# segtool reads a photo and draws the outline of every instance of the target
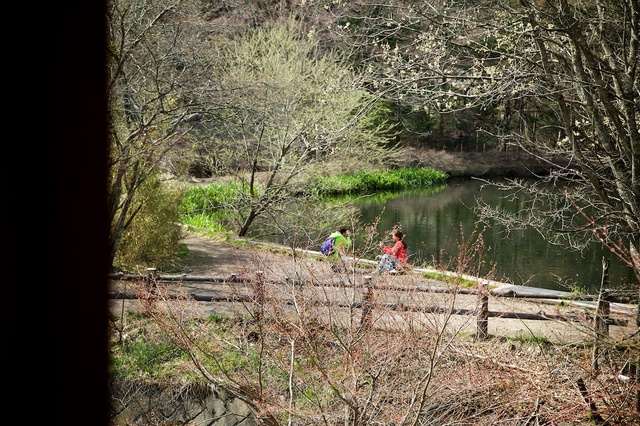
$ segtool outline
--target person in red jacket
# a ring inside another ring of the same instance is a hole
[[[380,261],[377,270],[374,272],[378,274],[384,269],[393,273],[397,272],[395,268],[398,264],[405,268],[408,258],[406,250],[407,244],[404,240],[404,236],[402,232],[398,230],[394,230],[392,233],[394,243],[392,247],[387,246],[382,242],[380,242],[380,247],[384,253]]]

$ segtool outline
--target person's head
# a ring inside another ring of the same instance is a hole
[[[402,241],[403,244],[406,249],[407,245],[405,241],[404,242],[404,237],[403,233],[399,230],[398,231],[397,229],[392,232],[392,235],[395,240]]]
[[[343,226],[339,227],[338,231],[345,237],[350,235],[350,233],[347,227],[346,226]]]

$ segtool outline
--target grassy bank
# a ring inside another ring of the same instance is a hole
[[[332,196],[366,194],[382,191],[393,191],[417,188],[425,188],[444,183],[448,177],[446,173],[430,168],[404,168],[395,170],[383,171],[363,171],[352,174],[332,176],[312,181],[310,187],[310,191],[321,196]]]
[[[362,171],[352,174],[337,175],[313,180],[302,186],[291,186],[289,196],[294,197],[312,196],[320,202],[326,202],[331,198],[375,193],[385,191],[397,191],[418,188],[427,188],[443,184],[449,176],[445,173],[431,168],[405,168],[394,170]],[[227,209],[231,206],[238,206],[241,199],[248,197],[249,186],[234,181],[219,183],[214,183],[204,186],[195,186],[187,189],[182,199],[182,222],[189,226],[223,232],[228,231],[224,226]]]

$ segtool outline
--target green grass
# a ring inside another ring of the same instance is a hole
[[[332,176],[312,181],[309,186],[312,194],[323,197],[330,196],[349,195],[368,194],[381,191],[395,191],[416,188],[426,188],[444,183],[449,175],[431,168],[404,168],[390,171],[363,171],[351,174]]]
[[[183,351],[169,343],[149,340],[139,340],[126,343],[120,346],[119,356],[115,356],[113,352],[111,358],[111,371],[114,376],[121,378],[159,378],[171,376],[173,373],[169,367],[173,361],[182,361]]]
[[[509,338],[510,341],[526,343],[531,344],[536,344],[543,345],[551,343],[549,339],[543,336],[539,336],[527,333],[528,334],[519,334],[515,336]]]
[[[229,232],[230,230],[225,227],[222,222],[226,216],[223,211],[214,211],[212,212],[203,212],[192,214],[186,213],[182,215],[181,220],[189,229],[201,231],[202,230],[206,230],[205,234],[216,235],[214,234]]]
[[[211,373],[217,373],[233,371],[240,371],[244,369],[248,369],[255,368],[258,362],[257,359],[259,354],[253,353],[248,355],[243,352],[235,350],[227,350],[226,352],[217,355],[216,359],[211,358],[207,358],[204,363]]]
[[[291,192],[300,195],[315,195],[319,202],[330,206],[332,202],[343,203],[342,197],[349,197],[375,193],[384,195],[400,190],[432,188],[443,186],[449,175],[434,169],[428,168],[405,168],[395,170],[383,171],[363,171],[352,174],[339,175],[313,180],[302,189],[292,187]],[[192,229],[212,235],[228,232],[229,215],[227,211],[231,206],[237,206],[240,199],[246,195],[247,187],[237,182],[231,181],[224,183],[215,183],[204,186],[194,186],[185,191],[180,203],[181,209],[181,222]]]
[[[477,282],[473,280],[466,279],[458,276],[454,276],[441,273],[437,272],[422,272],[422,277],[428,279],[432,279],[444,282],[451,284],[458,285],[462,286],[466,288],[477,288]]]
[[[224,321],[224,317],[222,315],[215,313],[210,315],[206,318],[206,322],[209,323],[214,323],[219,324],[223,322]]]
[[[225,183],[215,183],[204,186],[194,186],[185,191],[181,201],[181,208],[184,215],[193,216],[207,214],[207,215],[224,208],[226,206],[234,204],[246,189],[243,185],[233,181]]]
[[[214,235],[221,233],[230,232],[226,225],[228,216],[226,209],[236,204],[246,191],[246,187],[240,183],[232,181],[224,183],[215,183],[204,186],[195,186],[190,188],[185,191],[180,202],[181,216],[180,221],[190,228],[200,231],[204,230],[206,234]]]

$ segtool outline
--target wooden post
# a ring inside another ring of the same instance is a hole
[[[153,288],[157,288],[156,275],[156,268],[146,268],[147,274],[145,280],[146,285],[149,290]]]
[[[478,283],[478,296],[477,319],[477,340],[485,340],[488,336],[488,320],[489,316],[488,301],[488,294],[487,287],[486,283]]]
[[[366,331],[370,330],[372,325],[373,301],[374,299],[373,286],[371,286],[371,277],[365,277],[364,286],[363,285],[362,303],[361,330]]]
[[[125,311],[125,297],[122,298],[121,315],[121,319],[123,323],[123,330],[124,330],[127,324],[126,322]],[[127,282],[125,279],[124,284],[123,294],[126,294],[127,288]]]
[[[603,339],[609,335],[609,328],[610,306],[608,291],[605,289],[608,285],[608,274],[609,262],[603,256],[602,261],[602,276],[598,300],[594,323],[595,337],[592,358],[592,369],[594,373],[599,369],[598,360],[600,353],[600,347]]]
[[[264,289],[265,273],[262,271],[256,271],[256,281],[254,289],[254,317],[256,321],[261,321],[263,317],[264,311],[264,304],[265,298]]]
[[[605,337],[609,336],[610,305],[609,299],[609,292],[605,289],[601,290],[598,301],[595,319],[595,329],[598,337]]]
[[[158,295],[158,288],[157,283],[156,268],[146,268],[147,274],[145,280],[146,289],[149,295],[149,299],[155,299]]]

